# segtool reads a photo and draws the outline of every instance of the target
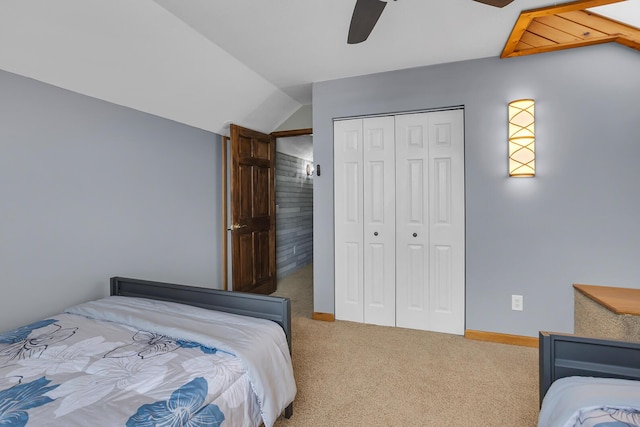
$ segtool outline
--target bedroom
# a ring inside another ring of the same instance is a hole
[[[640,90],[640,54],[616,43],[506,60],[486,58],[320,83],[313,88],[314,160],[323,166],[323,175],[315,180],[315,236],[327,235],[333,212],[331,118],[459,105],[465,105],[467,264],[466,329],[534,337],[540,329],[571,332],[573,324],[571,284],[577,282],[638,288],[640,239],[638,185],[640,178],[636,160],[639,156],[640,112],[636,104]],[[0,265],[4,280],[0,322],[5,330],[60,311],[69,304],[103,296],[112,274],[205,285],[217,283],[220,269],[219,154],[216,150],[220,135],[61,89],[5,71],[0,73],[0,106],[2,151],[0,173],[2,201]],[[529,181],[506,178],[506,102],[523,96],[537,99],[538,175]],[[333,313],[333,241],[319,238],[315,246],[314,312]],[[524,312],[511,311],[511,294],[524,295]],[[220,124],[230,118],[218,113]]]

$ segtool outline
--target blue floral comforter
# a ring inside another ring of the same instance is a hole
[[[640,382],[630,380],[574,376],[559,379],[553,383],[547,392],[543,400],[538,423],[538,427],[640,427]]]
[[[286,339],[276,323],[167,303],[133,298],[112,297],[71,308],[64,313],[0,335],[0,426],[44,425],[75,426],[99,425],[110,426],[255,426],[261,423],[271,426],[279,414],[295,398],[295,386]],[[270,341],[271,336],[277,337],[276,343],[265,346],[262,341]]]

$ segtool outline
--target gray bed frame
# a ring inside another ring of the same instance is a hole
[[[271,320],[279,324],[284,329],[290,353],[292,348],[291,329],[291,304],[288,298],[227,291],[191,286],[128,278],[118,277],[112,277],[110,281],[111,287],[110,295],[146,298],[185,304],[213,310]],[[285,410],[285,418],[291,418],[293,411],[292,402]]]
[[[567,334],[554,333],[541,331],[539,335],[539,378],[540,406],[548,389],[555,380],[570,376],[581,376],[640,380],[640,342],[629,342],[586,337]]]

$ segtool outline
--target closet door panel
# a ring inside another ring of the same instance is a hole
[[[428,151],[428,122],[426,113],[396,116],[396,176],[397,180],[396,199],[396,248],[397,252],[396,269],[396,326],[417,329],[428,329],[429,311],[429,235],[428,178],[429,174]]]
[[[425,245],[415,244],[408,244],[405,248],[406,251],[405,256],[407,261],[406,266],[402,266],[407,269],[403,276],[405,276],[404,291],[407,295],[407,302],[404,308],[409,311],[414,311],[418,313],[423,313],[426,309],[426,302],[424,288],[425,279],[428,275],[425,266],[424,261],[426,257],[425,253],[427,248]],[[401,317],[408,324],[406,321],[407,315]],[[400,323],[398,326],[402,326]]]
[[[335,186],[334,191],[335,219],[335,319],[363,322],[364,318],[363,292],[364,274],[363,210],[363,135],[362,120],[334,121],[334,160]]]
[[[430,289],[429,294],[430,306],[429,329],[434,331],[464,335],[465,286],[464,231],[464,155],[463,110],[447,111],[430,113],[428,117],[429,137],[429,202],[430,212],[429,216],[430,252],[429,261],[431,268],[429,276]]]
[[[378,117],[363,119],[364,145],[364,180],[363,184],[364,216],[363,233],[364,243],[364,323],[395,326],[395,190],[394,117]]]

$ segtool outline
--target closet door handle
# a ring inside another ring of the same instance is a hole
[[[417,233],[413,233],[413,236],[414,238],[417,237]]]
[[[378,236],[379,233],[376,231],[375,233],[374,231],[374,236]]]

